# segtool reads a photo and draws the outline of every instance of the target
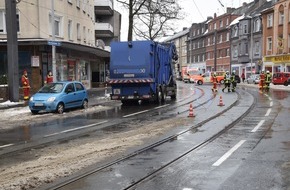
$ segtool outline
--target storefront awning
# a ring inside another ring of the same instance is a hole
[[[94,47],[78,44],[73,43],[69,42],[61,41],[55,41],[57,45],[58,46],[63,48],[70,49],[83,52],[90,53],[103,58],[109,58],[110,56],[110,52],[106,50]],[[51,40],[41,39],[19,39],[18,41],[18,45],[28,45],[26,46],[33,45],[47,45],[51,44]],[[1,40],[0,42],[0,46],[6,46],[7,44],[7,40]]]

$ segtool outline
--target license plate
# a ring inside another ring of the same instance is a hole
[[[35,103],[34,106],[43,106],[43,103]]]
[[[135,97],[133,96],[128,96],[128,99],[133,99]]]

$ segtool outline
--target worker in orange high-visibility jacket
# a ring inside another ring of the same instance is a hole
[[[263,70],[262,71],[260,75],[260,78],[259,89],[263,91],[265,86],[265,74]]]
[[[46,78],[45,83],[52,83],[53,81],[53,76],[51,71],[49,71]]]
[[[212,76],[213,87],[212,88],[212,92],[217,92],[218,91],[217,88],[217,79],[216,72],[214,72]]]
[[[24,100],[28,100],[30,95],[30,86],[28,77],[26,69],[25,71],[24,69],[23,74],[21,78],[21,80],[23,91],[23,98]]]

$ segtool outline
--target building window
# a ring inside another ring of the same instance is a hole
[[[81,40],[81,34],[80,27],[80,23],[77,23],[77,39],[80,40]]]
[[[227,18],[226,21],[226,25],[229,25],[229,18]]]
[[[216,27],[216,23],[214,23],[214,29],[218,29]]]
[[[218,52],[219,56],[218,54],[218,57],[222,57],[222,50],[221,48]]]
[[[83,2],[82,9],[84,13],[86,10],[86,5],[87,7],[86,2],[86,0],[83,0]]]
[[[272,27],[273,25],[273,14],[268,14],[267,17],[267,27]]]
[[[197,29],[197,35],[199,35],[199,29]]]
[[[193,30],[193,33],[192,31],[193,34],[193,38],[195,35],[195,30]]]
[[[210,38],[208,38],[208,42],[207,44],[209,47],[210,43]]]
[[[223,20],[222,21],[221,19],[219,24],[221,29],[223,26]]]
[[[223,39],[222,38],[222,33],[219,37],[219,43],[222,43]]]
[[[230,41],[229,40],[230,33],[228,32],[226,36],[226,41]]]
[[[281,26],[284,22],[284,12],[279,12],[279,23]]]
[[[80,0],[76,0],[76,4],[77,8],[80,8]]]
[[[8,32],[6,30],[6,23],[5,10],[0,10],[0,33],[4,33]],[[19,13],[16,13],[16,17],[17,21],[16,20],[17,24],[17,32],[21,31],[20,30],[19,19]]]
[[[245,54],[248,54],[248,43],[245,43]]]
[[[68,38],[69,40],[73,40],[73,38],[72,34],[73,30],[72,27],[73,27],[72,20],[68,20]]]
[[[86,36],[87,38],[86,32],[86,28],[87,27],[83,26],[83,39],[85,43],[86,41]]]
[[[200,33],[204,33],[204,27],[202,27],[202,32]]]
[[[213,36],[212,40],[212,44],[216,43],[215,42],[215,36]]]
[[[260,31],[261,26],[261,22],[260,19],[256,19],[254,23],[254,32],[256,32]]]
[[[210,52],[208,52],[207,59],[211,59],[211,55]]]
[[[236,25],[234,28],[234,36],[232,37],[237,37],[238,35],[238,27]]]
[[[238,46],[234,45],[236,46],[233,46],[233,56],[234,58],[238,57]]]
[[[230,49],[228,47],[226,50],[226,55],[227,57],[230,56]]]
[[[254,53],[255,55],[259,55],[260,53],[260,45],[259,41],[255,41]]]
[[[246,24],[244,26],[244,34],[247,34],[248,32],[248,28]]]
[[[62,24],[63,26],[62,22],[63,18],[61,16],[55,15],[54,18],[54,35],[60,37],[62,36]],[[49,21],[51,27],[52,19],[51,15],[50,14],[49,17]],[[52,35],[52,28],[50,28],[51,33]]]
[[[267,50],[270,51],[272,50],[272,38],[270,37],[268,38],[267,39]]]

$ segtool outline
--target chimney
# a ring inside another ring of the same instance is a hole
[[[214,18],[218,17],[217,16],[216,12],[215,14],[214,12]]]

